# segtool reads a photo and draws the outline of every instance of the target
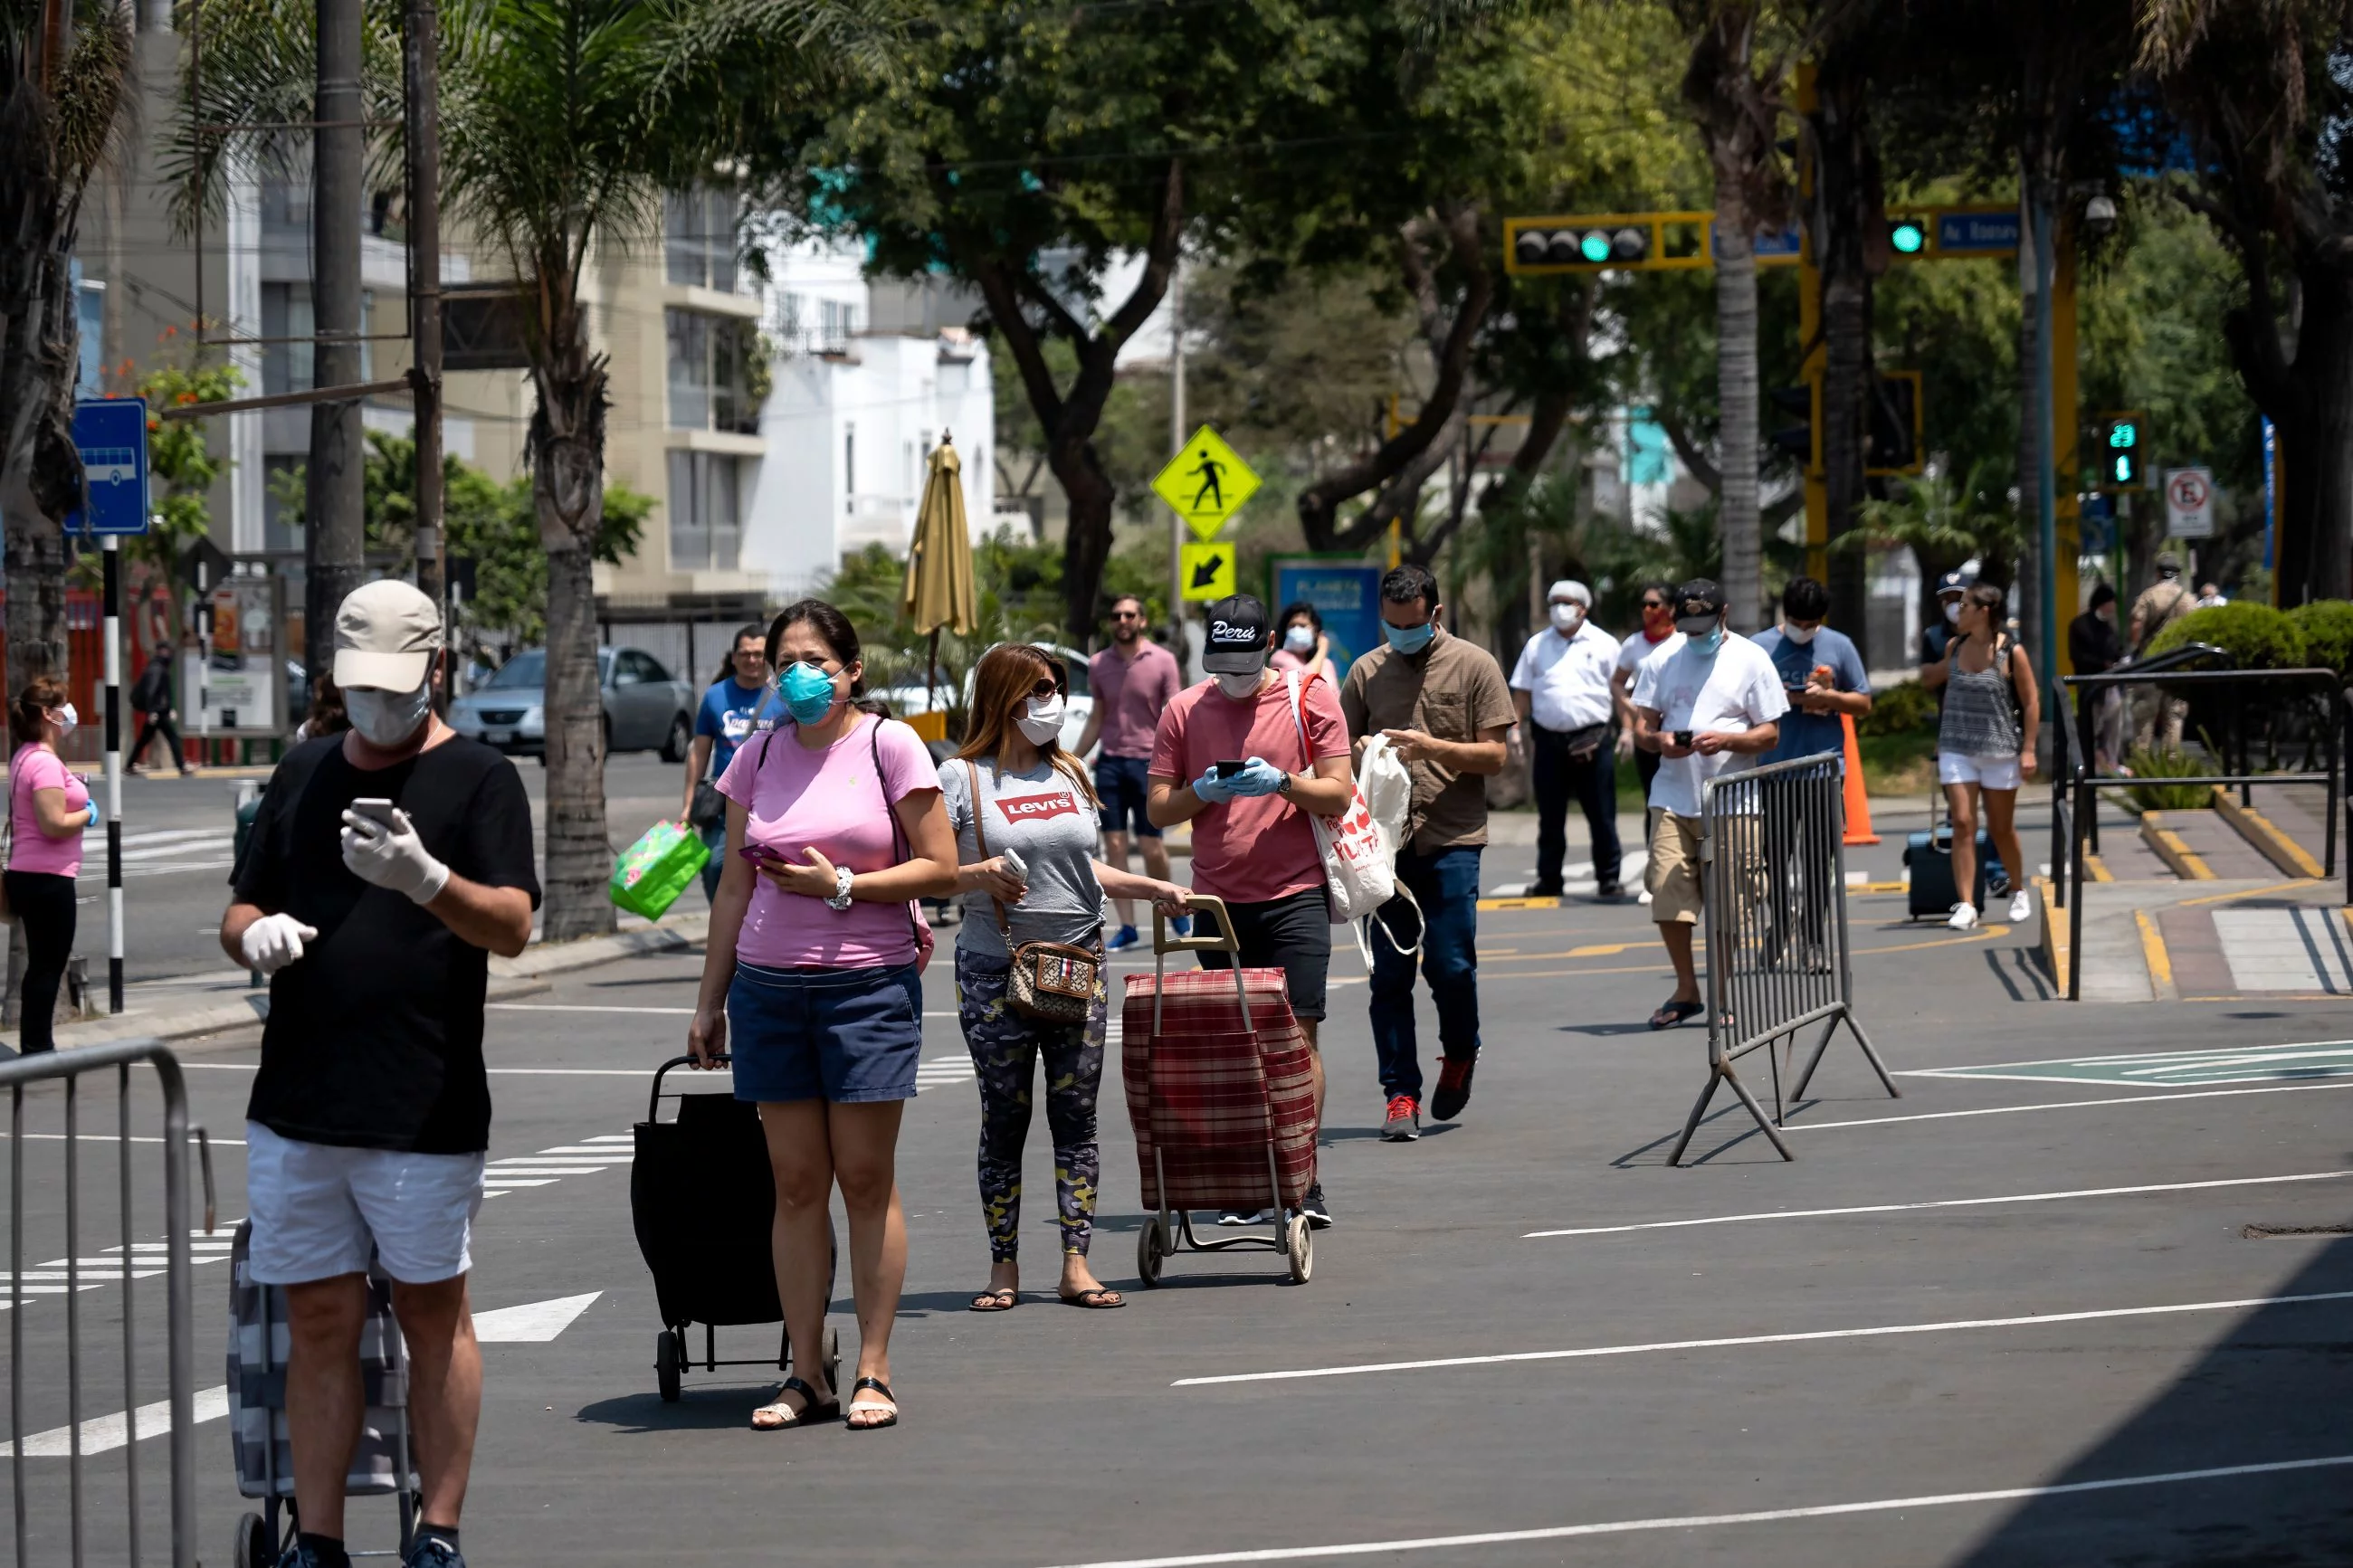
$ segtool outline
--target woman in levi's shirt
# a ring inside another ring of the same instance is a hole
[[[1082,764],[1059,744],[1070,682],[1060,660],[1029,644],[1002,644],[989,650],[976,666],[969,733],[956,758],[942,770],[943,796],[955,831],[965,910],[955,956],[958,1016],[976,1068],[982,1105],[978,1187],[993,1258],[988,1286],[970,1300],[972,1311],[1004,1311],[1019,1301],[1018,1253],[1022,1162],[1039,1059],[1043,1058],[1062,1249],[1059,1298],[1071,1306],[1121,1308],[1123,1296],[1100,1285],[1087,1261],[1098,1183],[1097,1100],[1104,1062],[1107,998],[1103,961],[1103,897],[1150,900],[1167,916],[1185,912],[1185,891],[1176,884],[1128,872],[1095,858],[1102,809]],[[1066,944],[1095,954],[1093,986],[1083,1020],[1060,1022],[1023,1015],[1009,1001],[1013,950],[1032,942]]]
[[[906,1267],[905,1226],[895,1183],[895,1150],[904,1101],[913,1096],[921,1050],[922,972],[931,943],[914,900],[945,895],[955,885],[955,848],[929,753],[910,728],[866,710],[857,631],[834,605],[807,598],[786,608],[767,628],[765,654],[790,720],[738,750],[716,786],[728,802],[726,852],[711,916],[705,965],[687,1044],[700,1066],[728,1055],[736,1099],[757,1103],[776,1187],[774,1262],[795,1373],[751,1420],[762,1431],[841,1419],[855,1432],[895,1425],[900,1413],[889,1382],[888,1345]],[[860,1332],[857,1379],[846,1409],[818,1355],[831,1271],[830,1193],[839,1185],[848,1215],[852,1285]]]
[[[9,914],[22,924],[27,956],[22,984],[21,1055],[53,1050],[53,1015],[76,932],[75,881],[81,866],[83,831],[100,817],[84,781],[68,771],[56,748],[79,721],[63,683],[45,675],[27,683],[9,707],[8,721],[14,749],[9,770],[9,839],[6,868],[0,879]]]

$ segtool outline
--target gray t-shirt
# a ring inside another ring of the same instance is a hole
[[[1092,861],[1100,827],[1097,810],[1070,776],[1043,761],[1027,773],[999,774],[991,758],[944,763],[939,770],[943,799],[957,836],[959,863],[969,865],[1014,848],[1025,863],[1029,890],[1019,901],[1004,906],[1014,942],[1091,942],[1104,922],[1103,896]],[[1008,956],[991,896],[977,890],[965,895],[958,949],[992,956]],[[974,821],[974,769],[977,768],[988,855],[981,854]]]

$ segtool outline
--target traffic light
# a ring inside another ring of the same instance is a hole
[[[2099,416],[2099,437],[2096,454],[2098,475],[2095,489],[2104,491],[2140,489],[2146,488],[2142,447],[2147,415],[2137,410]]]
[[[1888,224],[1888,240],[1891,249],[1900,257],[1917,257],[1926,249],[1928,237],[1925,221],[1915,217],[1892,218]]]
[[[1873,395],[1867,413],[1867,475],[1916,474],[1922,471],[1922,373],[1915,371],[1882,372],[1876,377]]]
[[[1536,226],[1519,227],[1513,244],[1514,259],[1521,268],[1566,268],[1578,271],[1639,265],[1651,257],[1651,237],[1646,225],[1600,223],[1548,228]]]
[[[1818,412],[1819,383],[1809,383],[1770,389],[1767,395],[1773,406],[1802,422],[1775,429],[1767,435],[1767,443],[1808,468],[1820,468],[1820,461],[1818,440]]]

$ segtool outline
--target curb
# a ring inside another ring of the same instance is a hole
[[[2040,947],[2055,985],[2055,1000],[2067,1000],[2072,953],[2068,944],[2067,922],[2054,906],[2052,882],[2049,877],[2038,876],[2032,879],[2041,900],[2042,926]]]
[[[2152,851],[2182,880],[2214,880],[2214,872],[2176,831],[2158,825],[2159,813],[2145,813],[2141,818],[2140,834]]]
[[[136,1038],[174,1043],[182,1055],[210,1050],[245,1048],[250,1042],[241,1038],[204,1039],[199,1037],[228,1035],[263,1023],[269,1016],[269,1001],[266,988],[241,994],[236,1000],[166,1014],[135,1011],[58,1026],[56,1031],[57,1047],[62,1052]],[[486,992],[486,1002],[545,993],[553,986],[533,977],[493,977]]]
[[[2253,808],[2241,805],[2225,786],[2213,786],[2214,808],[2249,844],[2285,875],[2317,879],[2325,875],[2320,862]]]
[[[679,916],[666,924],[619,931],[608,935],[556,943],[537,943],[514,960],[491,957],[489,969],[493,979],[530,978],[590,967],[617,959],[649,953],[685,950],[706,939],[709,917],[707,912]]]

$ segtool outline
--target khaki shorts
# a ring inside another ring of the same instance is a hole
[[[1650,811],[1651,847],[1644,886],[1652,897],[1652,918],[1655,923],[1698,923],[1702,909],[1702,819],[1679,816],[1653,806]]]

